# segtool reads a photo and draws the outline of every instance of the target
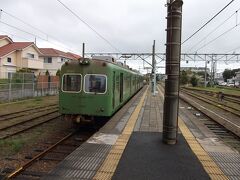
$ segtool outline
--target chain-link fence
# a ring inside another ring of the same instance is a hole
[[[51,82],[51,78],[47,78],[47,81],[42,81],[42,79],[37,77],[32,73],[7,73],[7,75],[2,73],[0,77],[6,77],[4,78],[0,78],[0,103],[5,102],[9,102],[11,101],[23,99],[35,97],[39,96],[54,95],[58,94],[59,86],[59,81],[57,81]]]

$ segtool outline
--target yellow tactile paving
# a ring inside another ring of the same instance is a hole
[[[98,180],[106,180],[111,179],[115,171],[119,161],[125,148],[136,123],[138,115],[140,111],[147,93],[148,88],[147,88],[138,105],[132,114],[127,124],[122,133],[118,138],[116,142],[110,151],[108,155],[96,174],[93,179]],[[209,175],[211,179],[215,180],[226,180],[228,179],[217,165],[211,158],[207,153],[201,146],[187,127],[183,121],[179,117],[179,127],[184,137],[188,143],[190,147],[196,155],[203,166],[205,170]],[[163,96],[163,94],[160,90],[159,88],[158,88],[160,95]]]
[[[178,119],[178,124],[181,131],[184,137],[192,150],[196,155],[199,160],[203,166],[205,170],[209,175],[211,179],[216,180],[226,180],[228,179],[226,176],[218,166],[212,159],[208,154],[202,147],[198,142],[191,132],[180,117]],[[159,94],[162,96],[164,96],[162,92],[158,86]]]
[[[96,180],[106,180],[111,179],[115,171],[123,152],[127,144],[131,134],[132,133],[136,122],[140,111],[143,105],[144,101],[145,98],[148,91],[148,88],[147,88],[142,97],[139,103],[132,114],[122,133],[118,138],[116,142],[110,151],[108,155],[96,174],[93,179]]]
[[[202,147],[195,138],[185,124],[181,118],[180,117],[178,121],[179,127],[184,137],[188,143],[193,152],[194,152],[199,160],[203,166],[205,170],[209,175],[211,179],[215,180],[227,180],[228,178],[224,174],[222,171],[212,159]]]

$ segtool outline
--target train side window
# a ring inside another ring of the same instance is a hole
[[[64,74],[62,80],[62,91],[65,92],[79,92],[81,91],[81,87],[82,75],[78,74]]]
[[[89,93],[98,93],[102,94],[106,93],[107,85],[107,79],[106,75],[94,74],[87,74],[86,76],[85,74],[84,81],[84,92]]]

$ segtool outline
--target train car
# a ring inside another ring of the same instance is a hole
[[[59,109],[61,114],[64,115],[65,119],[70,119],[78,123],[82,121],[85,121],[101,119],[101,117],[110,117],[120,108],[138,91],[142,88],[143,84],[143,76],[138,72],[130,69],[125,65],[118,63],[112,58],[104,60],[102,59],[93,59],[83,58],[76,62],[67,62],[62,66],[61,71],[61,86],[59,96]]]

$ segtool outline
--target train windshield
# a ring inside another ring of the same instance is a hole
[[[63,83],[62,87],[62,91],[69,92],[80,92],[81,90],[81,82],[82,76],[79,74],[65,74],[64,76],[63,74],[62,85]]]
[[[84,90],[87,93],[100,93],[104,94],[106,91],[106,76],[104,75],[88,74],[86,76],[85,74],[84,85],[85,83]]]

